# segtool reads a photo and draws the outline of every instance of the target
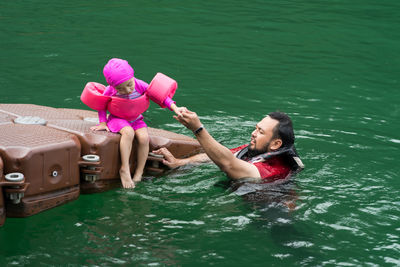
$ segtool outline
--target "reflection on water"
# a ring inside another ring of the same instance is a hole
[[[280,204],[287,207],[291,211],[295,210],[296,206],[296,202],[298,198],[296,191],[295,184],[292,180],[290,180],[283,183],[275,184],[260,184],[248,182],[232,185],[231,187],[234,193],[241,197],[245,200],[252,203],[257,203],[257,206],[261,207],[266,206],[273,204]]]

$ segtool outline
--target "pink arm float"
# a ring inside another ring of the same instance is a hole
[[[151,82],[146,92],[150,99],[159,105],[160,107],[165,108],[164,102],[168,97],[172,99],[176,91],[177,87],[177,82],[171,78],[161,73],[157,73]]]

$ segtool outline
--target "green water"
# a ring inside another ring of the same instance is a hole
[[[78,98],[87,81],[105,82],[101,71],[108,58],[119,57],[130,60],[138,78],[148,81],[159,71],[177,79],[179,86],[175,99],[177,103],[197,112],[212,135],[227,147],[234,147],[246,143],[255,124],[267,113],[278,109],[289,113],[294,121],[297,148],[307,168],[285,187],[270,188],[263,194],[264,201],[254,201],[232,192],[225,184],[227,177],[213,165],[181,168],[162,177],[143,182],[133,191],[118,189],[99,194],[83,195],[76,201],[30,217],[21,219],[9,218],[0,230],[0,266],[46,265],[125,266],[143,265],[156,266],[202,266],[206,265],[229,266],[400,266],[400,212],[398,152],[400,147],[399,121],[400,25],[400,2],[393,0],[371,1],[320,0],[242,1],[127,1],[17,1],[1,0],[0,5],[0,103],[29,103],[58,107],[86,109]],[[146,115],[148,125],[188,135],[188,131],[171,118],[171,113],[152,105]],[[287,200],[295,201],[296,207],[290,211],[285,204]]]

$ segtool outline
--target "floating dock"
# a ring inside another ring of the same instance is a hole
[[[119,145],[120,135],[103,131],[91,131],[90,127],[97,124],[97,112],[84,110],[57,108],[28,104],[0,104],[0,226],[3,225],[6,217],[27,217],[77,199],[82,194],[103,192],[121,185],[119,176],[120,160]],[[176,158],[184,158],[201,152],[201,146],[195,139],[179,134],[160,129],[148,128],[150,139],[150,151],[163,147],[167,147]],[[149,155],[144,172],[153,175],[162,174],[167,168],[161,163],[162,159]],[[130,159],[131,171],[135,168],[136,156],[135,141]]]

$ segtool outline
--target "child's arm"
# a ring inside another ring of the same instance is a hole
[[[97,124],[99,125],[93,126],[89,129],[96,131],[98,131],[105,130],[109,132],[110,131],[108,127],[106,122],[100,122],[102,123]]]
[[[99,131],[104,130],[109,131],[109,128],[107,126],[107,111],[105,110],[100,110],[99,112],[98,110],[99,124],[95,126],[92,126],[90,129],[94,131]]]
[[[186,110],[186,108],[181,108],[176,106],[175,101],[173,101],[170,97],[166,97],[163,103],[165,107],[166,107],[172,111],[174,111],[178,117],[182,116],[181,112],[184,110]],[[149,86],[150,85],[145,82],[136,78],[135,79],[135,90],[139,92],[139,93],[143,95],[146,91]]]
[[[103,130],[110,131],[108,127],[107,126],[107,110],[99,110],[98,113],[99,120],[99,124],[90,128],[91,130],[98,131]],[[114,92],[110,86],[108,86],[103,93],[103,95],[112,96]]]
[[[182,107],[178,107],[173,100],[169,97],[167,97],[164,102],[164,105],[170,109],[170,110],[175,112],[178,117],[182,116],[182,111],[186,110],[186,108]]]

